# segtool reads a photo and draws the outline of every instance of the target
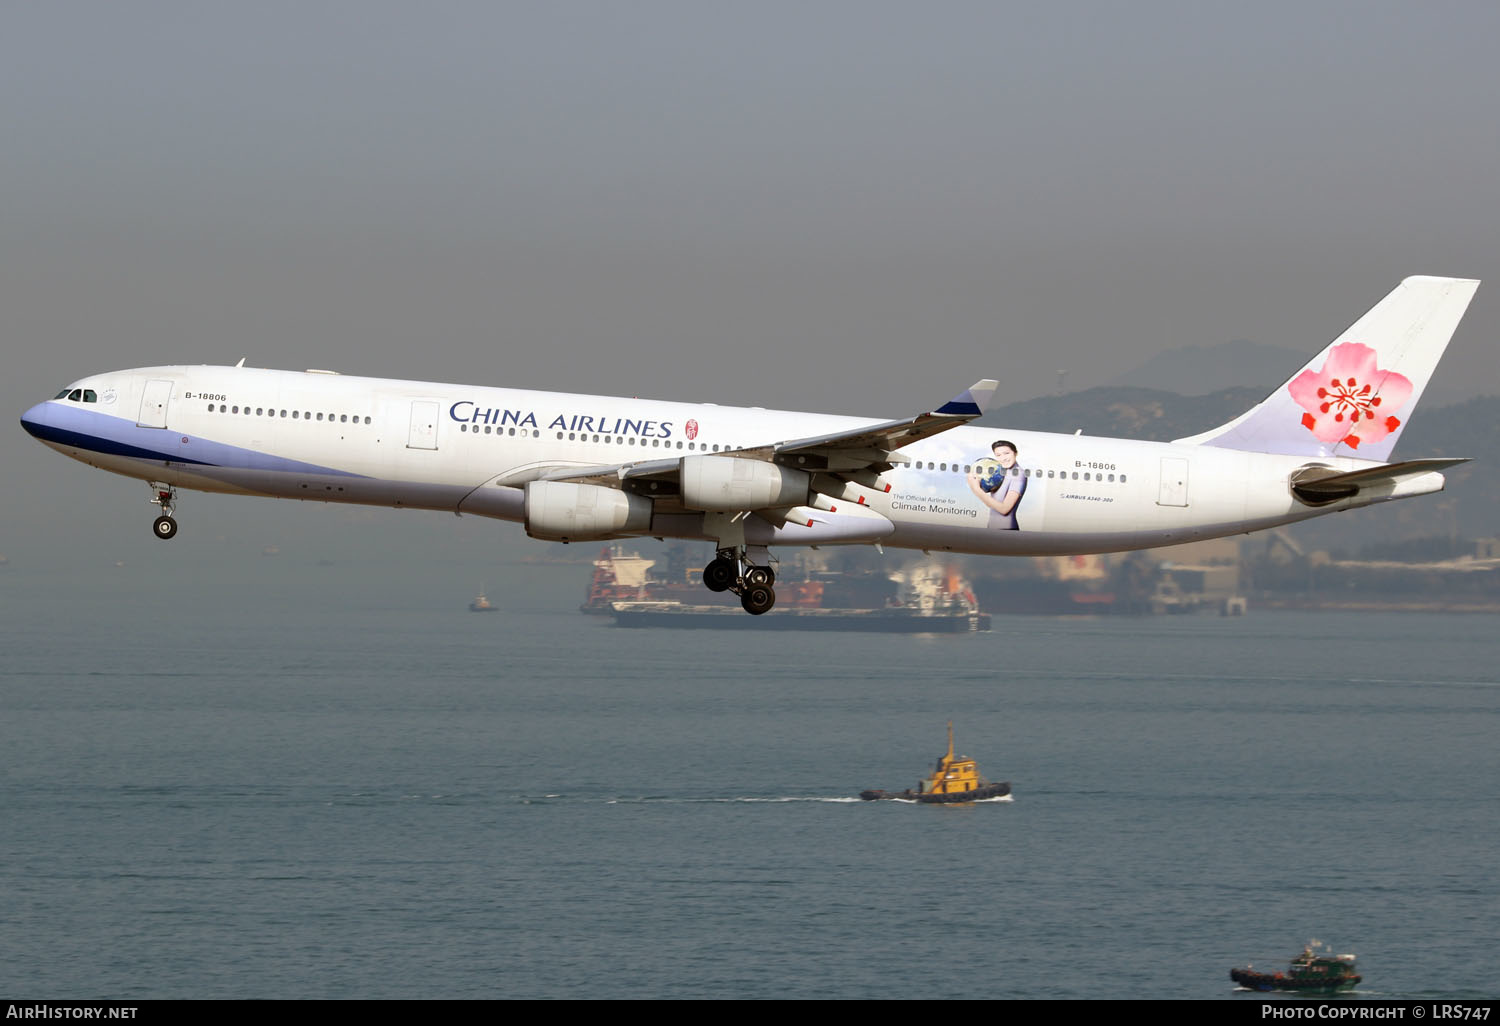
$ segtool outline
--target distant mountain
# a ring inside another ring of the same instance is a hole
[[[1295,375],[1306,363],[1311,354],[1273,345],[1242,340],[1236,340],[1217,346],[1187,346],[1162,353],[1138,367],[1107,382],[1106,386],[1138,387],[1164,390],[1184,395],[1200,395],[1231,386],[1258,388],[1263,394]]]
[[[1069,433],[1082,429],[1083,434],[1164,441],[1188,436],[1226,422],[1265,398],[1271,386],[1264,388],[1232,388],[1205,395],[1185,396],[1166,391],[1136,387],[1103,387],[1004,405],[987,413],[980,423],[1000,425],[1019,429]]]
[[[1235,340],[1218,346],[1188,346],[1163,352],[1134,369],[1107,382],[1103,387],[1158,389],[1185,396],[1199,396],[1229,388],[1247,388],[1259,391],[1262,397],[1292,378],[1314,354],[1283,347],[1244,340]],[[1474,398],[1479,390],[1464,381],[1453,381],[1439,373],[1424,393],[1428,402],[1447,405]]]

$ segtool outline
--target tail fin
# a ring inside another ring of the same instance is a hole
[[[1477,280],[1418,276],[1408,278],[1306,365],[1302,371],[1245,414],[1217,428],[1177,441],[1239,450],[1312,457],[1344,456],[1386,461],[1479,284]]]

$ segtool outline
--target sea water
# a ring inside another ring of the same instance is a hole
[[[1242,998],[1227,978],[1231,966],[1281,967],[1311,937],[1357,954],[1369,997],[1492,997],[1500,934],[1496,786],[1500,779],[1500,685],[1494,616],[1257,612],[1241,618],[997,618],[991,634],[927,637],[617,629],[577,612],[588,568],[510,568],[538,586],[489,588],[498,613],[469,614],[469,578],[449,590],[351,568],[255,568],[224,581],[163,582],[128,566],[78,578],[10,566],[0,576],[5,614],[0,689],[0,993],[29,998],[989,997]],[[1014,800],[955,807],[857,801],[860,789],[912,787],[944,750],[951,718],[959,751],[1014,788]]]

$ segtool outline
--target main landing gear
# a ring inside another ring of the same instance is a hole
[[[153,524],[153,532],[156,537],[164,540],[173,538],[177,534],[178,526],[172,515],[176,497],[175,490],[168,486],[163,487],[152,485],[155,495],[150,501],[154,504],[159,506],[162,515],[156,518]]]
[[[774,582],[775,574],[771,567],[752,564],[745,560],[742,551],[737,548],[719,549],[717,555],[703,570],[703,580],[706,587],[713,592],[731,591],[740,596],[742,607],[751,615],[760,615],[770,610],[775,604]]]

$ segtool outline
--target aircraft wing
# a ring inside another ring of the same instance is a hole
[[[874,448],[890,451],[972,421],[980,416],[998,388],[998,381],[985,378],[936,410],[905,420],[897,420],[827,435],[780,442],[768,448],[777,453],[812,452],[823,450],[852,450]]]
[[[835,473],[865,470],[878,473],[909,462],[897,449],[967,423],[981,416],[997,389],[998,381],[985,378],[933,411],[904,420],[895,420],[824,435],[790,440],[717,454],[734,458],[778,463],[810,471]],[[589,483],[648,494],[674,494],[680,469],[680,458],[637,461],[606,466],[563,469],[542,475],[542,480]]]

